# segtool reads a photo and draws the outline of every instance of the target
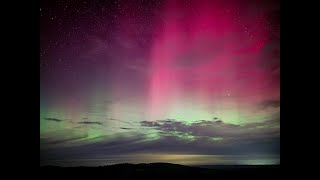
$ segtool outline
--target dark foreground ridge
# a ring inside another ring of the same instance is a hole
[[[224,165],[222,166],[218,165],[196,166],[188,166],[176,164],[166,163],[132,164],[126,163],[122,163],[124,164],[119,164],[103,166],[95,167],[68,167],[46,166],[42,166],[44,171],[45,170],[53,169],[58,170],[66,170],[69,172],[73,172],[73,170],[79,170],[82,172],[90,171],[99,172],[99,174],[104,174],[110,176],[110,175],[119,177],[124,176],[151,176],[156,178],[159,177],[169,176],[198,177],[235,177],[256,178],[263,179],[279,177],[280,173],[280,165]]]

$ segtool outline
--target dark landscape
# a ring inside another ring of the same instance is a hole
[[[151,176],[156,178],[158,177],[169,176],[192,177],[235,177],[256,178],[260,179],[267,178],[275,178],[279,176],[280,172],[280,165],[216,165],[194,166],[188,166],[176,164],[164,163],[134,164],[125,163],[119,164],[95,167],[86,167],[82,166],[76,167],[70,167],[48,166],[42,166],[42,170],[46,170],[53,169],[58,171],[60,170],[64,171],[71,173],[76,170],[79,170],[85,172],[99,172],[99,174],[104,174],[110,176],[124,177],[129,176]]]

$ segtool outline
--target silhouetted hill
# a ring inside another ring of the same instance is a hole
[[[67,170],[67,172],[74,172],[74,170],[79,170],[82,172],[86,172],[93,171],[96,173],[103,174],[107,176],[114,176],[118,177],[123,176],[146,176],[155,178],[167,176],[165,177],[177,176],[182,177],[237,177],[254,178],[265,179],[278,177],[280,172],[280,165],[266,165],[262,166],[258,165],[221,165],[191,166],[180,165],[178,164],[162,163],[134,164],[125,163],[119,164],[95,167],[68,167],[64,168],[55,166],[43,166],[43,169],[47,170],[52,169],[58,169]]]

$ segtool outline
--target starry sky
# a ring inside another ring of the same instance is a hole
[[[202,164],[280,164],[280,10],[278,1],[268,0],[257,1],[251,0],[64,0],[47,1],[40,2],[40,165],[52,164],[62,166],[86,165],[91,166],[129,162],[130,163],[167,162],[189,165]]]

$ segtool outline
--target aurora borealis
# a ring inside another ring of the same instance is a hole
[[[52,164],[64,166],[75,165],[97,165],[129,162],[133,163],[150,162],[169,162],[183,164],[280,164],[280,38],[279,5],[278,1],[228,0],[118,0],[100,1],[73,0],[41,1],[40,9],[40,165]]]

